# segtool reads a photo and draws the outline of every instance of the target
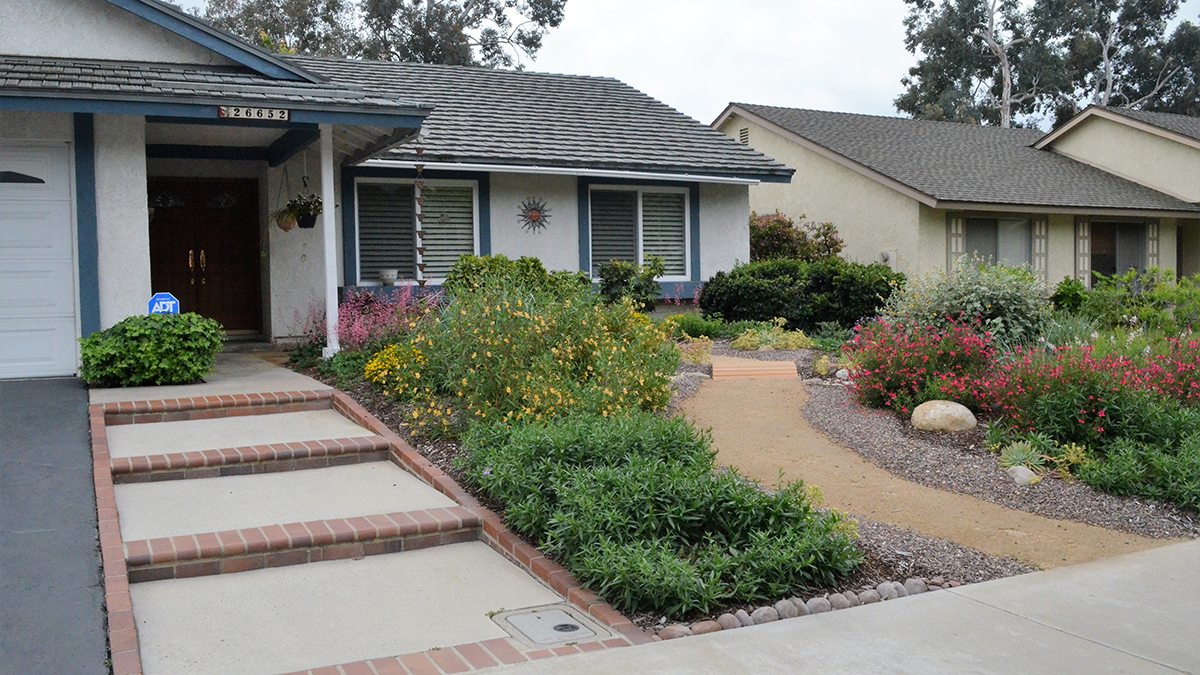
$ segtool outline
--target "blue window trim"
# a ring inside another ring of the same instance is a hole
[[[344,282],[348,286],[356,286],[359,282],[357,269],[358,253],[358,243],[356,221],[357,208],[355,182],[359,178],[392,178],[415,179],[417,175],[416,169],[399,169],[357,166],[343,168],[341,176],[342,184],[342,229]],[[478,185],[479,235],[478,249],[481,255],[491,255],[490,196],[490,173],[484,172],[425,170],[422,174],[425,179],[474,180]]]
[[[232,36],[204,24],[167,6],[143,0],[107,0],[112,4],[210,50],[268,77],[285,80],[321,83],[324,79],[268,53],[241,42]]]
[[[701,281],[700,250],[700,196],[699,183],[682,181],[652,181],[633,179],[584,177],[580,176],[577,180],[579,219],[579,250],[581,271],[591,274],[590,245],[591,232],[590,223],[590,189],[592,185],[620,185],[650,187],[666,187],[687,188],[689,192],[690,228],[690,251],[691,263],[690,278],[692,283]],[[672,285],[680,282],[665,282]]]
[[[74,115],[74,140],[77,242],[80,319],[81,337],[87,337],[101,329],[99,291],[97,219],[96,206],[94,136],[94,117],[89,114],[79,113]]]
[[[48,96],[16,96],[0,95],[0,109],[50,112],[144,115],[148,117],[186,118],[212,121],[215,125],[223,122],[223,118],[218,117],[218,106],[208,104],[153,101],[135,101],[105,100],[86,98],[63,98]],[[427,112],[421,114],[369,113],[350,111],[325,111],[288,108],[291,112],[291,120],[298,125],[323,123],[410,129],[419,129]]]

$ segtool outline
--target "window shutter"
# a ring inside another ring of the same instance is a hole
[[[633,191],[605,191],[597,190],[591,192],[591,231],[592,253],[591,268],[593,276],[598,275],[599,266],[614,259],[637,264],[637,246],[636,235],[638,194]]]
[[[955,217],[948,220],[947,235],[947,260],[946,267],[948,271],[956,268],[961,258],[966,255],[965,219]]]
[[[1076,224],[1075,248],[1076,254],[1076,279],[1081,280],[1089,289],[1092,285],[1091,276],[1090,223],[1083,219],[1077,219]]]
[[[1032,222],[1031,267],[1033,273],[1040,276],[1043,280],[1048,282],[1048,219],[1044,216],[1039,216],[1034,218]]]
[[[1147,223],[1146,230],[1146,267],[1158,267],[1160,262],[1159,247],[1159,237],[1160,225],[1157,220],[1152,220]]]
[[[425,279],[444,279],[461,255],[474,255],[474,193],[472,187],[440,187],[427,185],[422,191],[424,202],[422,208],[424,237],[423,274]]]
[[[384,184],[359,184],[357,201],[360,279],[370,281],[378,280],[380,269],[397,269],[401,279],[415,279],[414,224],[414,198],[412,185]]]
[[[643,252],[644,258],[653,255],[663,258],[665,262],[665,276],[685,276],[687,272],[686,268],[685,233],[685,195],[673,193],[643,193],[642,202],[642,224]]]

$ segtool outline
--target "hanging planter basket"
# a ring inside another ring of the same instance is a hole
[[[315,227],[318,214],[315,212],[296,217],[296,221],[299,227],[303,229],[311,229]]]
[[[317,216],[322,213],[323,201],[318,195],[311,193],[301,193],[291,198],[278,209],[271,214],[271,218],[282,231],[289,232],[297,227],[304,229],[311,229],[315,227]],[[282,200],[285,188],[289,182],[287,163],[283,167],[280,183],[278,199]],[[304,189],[308,189],[309,179],[307,172],[307,155],[305,155],[305,172],[301,179]]]

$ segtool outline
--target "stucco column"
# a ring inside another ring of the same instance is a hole
[[[338,295],[335,198],[332,124],[320,124],[320,135],[322,214],[327,345],[323,350],[323,356],[328,359],[339,351],[339,342],[337,333],[338,319]]]

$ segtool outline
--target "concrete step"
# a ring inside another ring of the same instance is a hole
[[[187,453],[231,448],[312,441],[316,439],[334,439],[357,438],[376,435],[331,409],[325,401],[325,409],[294,412],[272,412],[251,406],[240,408],[253,414],[202,419],[108,426],[107,433],[111,459]]]
[[[455,506],[403,512],[284,524],[126,542],[124,548],[130,583],[232,573],[349,558],[353,559],[480,540],[482,520],[473,510]]]
[[[457,503],[391,462],[372,462],[360,464],[294,471],[176,481],[123,484],[114,486],[122,541],[132,541],[232,530],[284,523],[324,520],[456,506]]]
[[[178,453],[113,458],[109,464],[116,484],[239,475],[319,468],[366,462],[387,460],[392,446],[388,440],[379,436],[368,436],[257,445]]]

